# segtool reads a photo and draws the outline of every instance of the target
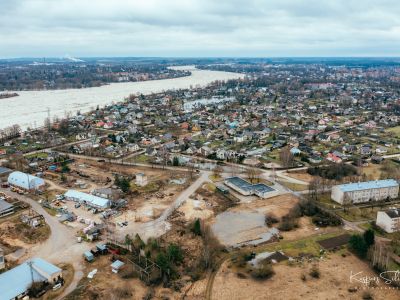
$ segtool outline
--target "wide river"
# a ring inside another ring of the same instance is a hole
[[[193,66],[178,67],[176,68],[189,70],[193,73],[189,76],[179,78],[136,82],[113,83],[99,87],[79,89],[52,90],[34,91],[18,91],[19,96],[5,99],[0,99],[0,129],[15,124],[19,124],[23,129],[43,126],[49,110],[51,118],[57,116],[61,118],[65,116],[67,112],[75,114],[78,110],[83,113],[94,109],[97,105],[102,106],[115,102],[121,101],[126,97],[132,94],[140,93],[145,94],[160,92],[172,89],[182,89],[199,86],[203,87],[212,82],[218,80],[225,80],[243,78],[243,74],[195,69]]]

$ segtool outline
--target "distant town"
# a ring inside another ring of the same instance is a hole
[[[312,292],[314,299],[331,299],[333,289],[343,299],[399,299],[400,282],[395,272],[400,266],[400,61],[395,59],[327,59],[129,59],[94,59],[82,60],[0,61],[0,103],[18,99],[18,91],[84,88],[119,82],[160,80],[190,76],[190,71],[180,67],[193,64],[198,69],[242,74],[241,78],[154,93],[132,93],[107,105],[99,105],[89,112],[67,113],[63,116],[49,116],[38,126],[21,130],[20,123],[0,129],[0,300],[37,298],[48,299],[300,299]],[[390,276],[366,283],[348,276],[360,272],[369,277]],[[292,288],[281,289],[288,281]]]

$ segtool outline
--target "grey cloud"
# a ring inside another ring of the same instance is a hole
[[[77,56],[104,55],[211,56],[221,56],[232,55],[249,56],[360,55],[398,55],[396,48],[400,50],[400,2],[392,0],[241,0],[98,0],[94,1],[86,0],[0,0],[0,10],[5,12],[0,20],[0,57],[33,56],[60,56],[66,53]]]

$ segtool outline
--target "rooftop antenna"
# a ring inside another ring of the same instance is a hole
[[[47,111],[48,125],[47,123],[48,127],[48,131],[50,131],[51,122],[50,115],[50,109],[51,108],[47,107]]]

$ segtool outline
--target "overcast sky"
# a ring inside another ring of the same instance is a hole
[[[0,57],[59,57],[69,55],[78,57],[99,56],[255,56],[261,57],[284,56],[400,56],[400,0],[195,0],[0,0]]]

